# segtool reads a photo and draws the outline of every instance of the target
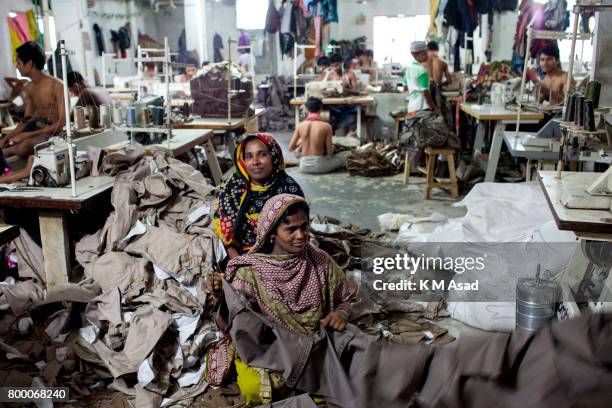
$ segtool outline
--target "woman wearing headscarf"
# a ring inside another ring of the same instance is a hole
[[[291,331],[302,334],[313,334],[322,326],[341,331],[345,329],[351,312],[350,302],[355,293],[355,287],[336,263],[324,251],[309,245],[309,206],[302,197],[289,194],[280,194],[267,201],[262,210],[258,225],[256,242],[247,254],[231,260],[223,277],[250,301],[253,308]],[[273,395],[278,395],[284,384],[282,377],[275,372],[261,368],[247,366],[234,356],[231,345],[227,344],[208,354],[208,380],[220,380],[219,376],[228,371],[226,365],[234,361],[238,377],[237,381],[246,404],[270,403]],[[214,296],[220,296],[221,277],[218,273],[213,280],[210,289]]]
[[[234,154],[234,160],[236,171],[222,188],[217,208],[213,220],[213,226],[217,234],[224,244],[231,259],[250,250],[256,240],[256,229],[260,212],[267,200],[279,194],[287,193],[304,197],[303,191],[294,179],[286,174],[282,151],[276,140],[269,134],[258,133],[247,136],[238,146]]]

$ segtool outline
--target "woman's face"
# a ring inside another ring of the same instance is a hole
[[[269,149],[264,143],[259,140],[253,140],[246,143],[244,154],[244,161],[246,165],[247,172],[251,180],[256,183],[264,183],[270,176],[273,170],[272,158]]]
[[[305,211],[300,208],[294,215],[290,215],[285,218],[285,221],[278,226],[276,232],[273,236],[274,246],[274,254],[298,255],[303,252],[305,247],[309,240],[309,222]]]

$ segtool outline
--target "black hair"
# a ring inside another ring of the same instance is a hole
[[[356,49],[355,53],[355,57],[360,57],[364,55],[365,55],[365,51],[363,49],[359,48],[357,49]]]
[[[286,210],[282,216],[278,221],[271,232],[271,234],[275,234],[279,225],[288,223],[288,217],[291,216],[296,215],[300,209],[305,212],[307,221],[309,220],[309,212],[310,210],[308,204],[304,201],[300,201],[290,205]]]
[[[430,51],[439,51],[439,47],[437,42],[433,41],[429,41],[431,42],[428,42],[427,46]]]
[[[45,55],[44,51],[38,42],[33,41],[29,41],[19,46],[16,50],[16,54],[20,61],[21,61],[25,64],[31,61],[33,65],[39,70],[43,69],[45,65]]]
[[[71,87],[76,84],[84,84],[85,82],[84,78],[83,77],[79,72],[74,71],[67,73],[67,81],[68,87]]]
[[[369,57],[373,57],[373,51],[368,49],[368,50],[365,51],[365,55]]]
[[[337,53],[331,55],[330,60],[331,64],[342,63],[343,60],[341,54]]]
[[[319,98],[313,97],[309,97],[307,101],[306,102],[306,107],[309,113],[318,113],[321,111],[322,107],[322,100]]]
[[[317,65],[320,66],[328,66],[332,63],[330,63],[330,59],[326,56],[321,56],[317,61]]]
[[[556,43],[552,42],[547,42],[540,50],[540,55],[543,54],[548,56],[555,57],[558,61],[560,60],[559,49]]]
[[[343,66],[345,71],[346,71],[350,68],[354,61],[354,59],[352,58],[347,58],[344,62]]]
[[[284,213],[275,224],[269,232],[266,237],[266,242],[264,243],[259,251],[268,254],[272,252],[274,248],[274,244],[269,240],[270,237],[276,234],[278,227],[282,224],[286,224],[288,221],[288,217],[295,215],[301,210],[305,212],[307,223],[310,219],[310,211],[309,207],[307,203],[303,201],[299,201],[289,206]]]

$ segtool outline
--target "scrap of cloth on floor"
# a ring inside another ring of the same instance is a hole
[[[325,397],[326,401],[343,408],[382,406],[387,407],[405,407],[416,401],[420,407],[458,407],[523,406],[556,407],[595,401],[610,405],[612,399],[612,314],[598,314],[562,322],[532,334],[491,334],[470,338],[462,338],[453,345],[441,348],[390,343],[378,337],[365,334],[350,324],[344,332],[329,331],[323,328],[310,335],[297,334],[288,330],[253,310],[248,301],[229,284],[224,282],[224,298],[218,318],[225,326],[241,360],[248,364],[271,369],[281,373],[288,387]]]

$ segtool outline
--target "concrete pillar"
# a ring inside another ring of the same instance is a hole
[[[593,43],[593,70],[591,76],[592,78],[601,82],[602,86],[600,101],[600,106],[612,106],[612,53],[610,53],[610,45],[612,42],[612,11],[596,13],[596,20]],[[606,0],[603,4],[612,4],[612,0]]]
[[[208,53],[208,37],[206,27],[206,0],[186,0],[184,6],[185,19],[186,41],[187,49],[190,51],[195,49],[198,52],[201,62],[210,60]]]

